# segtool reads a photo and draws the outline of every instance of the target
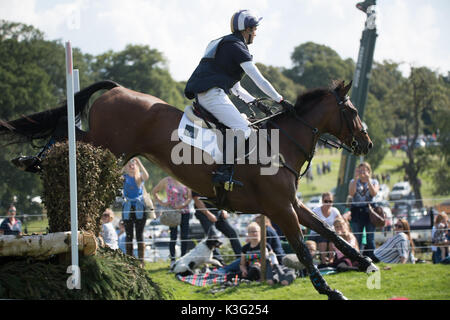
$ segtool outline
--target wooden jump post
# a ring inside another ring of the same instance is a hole
[[[78,246],[78,222],[77,201],[76,156],[75,118],[75,111],[74,96],[75,92],[74,85],[74,76],[72,50],[70,40],[65,45],[66,69],[67,118],[68,122],[69,159],[70,206],[71,224],[71,265],[68,269],[67,272],[72,274],[67,283],[69,289],[81,289],[81,276],[79,267]],[[78,79],[75,86],[79,89],[79,79]],[[76,73],[78,77],[78,71]]]

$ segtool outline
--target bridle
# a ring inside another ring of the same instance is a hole
[[[270,115],[251,124],[253,125],[265,121],[269,124],[277,129],[286,137],[306,156],[306,160],[308,163],[307,168],[300,174],[287,163],[280,153],[280,161],[281,165],[293,173],[297,181],[305,175],[308,171],[315,153],[315,148],[317,140],[320,140],[324,143],[334,148],[343,149],[350,153],[354,153],[354,152],[358,145],[358,142],[355,137],[351,122],[346,115],[347,114],[346,110],[349,109],[354,110],[357,114],[357,110],[349,106],[347,103],[350,100],[347,94],[342,99],[334,89],[332,92],[336,99],[337,104],[340,109],[341,129],[340,127],[339,136],[343,129],[342,116],[352,137],[351,146],[349,147],[341,142],[330,140],[320,137],[321,133],[317,128],[312,126],[294,112],[293,114],[286,110],[273,114],[271,113],[270,108],[265,107],[261,108],[262,104],[258,103],[263,100],[267,100],[266,98],[258,99],[254,105],[258,107],[265,113]],[[309,152],[283,129],[274,122],[272,118],[284,113],[288,113],[291,115],[299,122],[312,130],[312,150]],[[363,128],[360,133],[366,134],[368,132]]]
[[[342,116],[344,119],[346,124],[352,138],[352,140],[350,146],[351,150],[345,149],[349,152],[353,153],[355,150],[359,145],[359,144],[355,137],[354,130],[351,124],[353,122],[345,115],[349,114],[346,112],[348,108],[353,113],[357,115],[358,111],[355,109],[349,106],[347,103],[350,99],[347,94],[344,98],[339,97],[338,93],[334,90],[332,91],[340,108],[340,114],[341,122],[340,120],[341,125],[338,136],[340,136],[342,132],[343,127]],[[360,131],[361,134],[367,134],[367,130],[363,127]],[[344,147],[346,145],[340,144]]]

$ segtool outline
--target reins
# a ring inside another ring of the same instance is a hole
[[[268,116],[251,123],[252,126],[266,121],[269,124],[277,129],[295,145],[305,156],[308,164],[304,172],[300,174],[288,164],[286,162],[281,156],[280,159],[280,163],[287,169],[295,175],[297,181],[307,173],[311,165],[311,162],[315,154],[316,145],[316,141],[319,140],[325,144],[337,149],[344,149],[351,153],[354,151],[342,143],[320,137],[321,133],[317,128],[312,126],[295,113],[290,113],[286,110],[272,114],[271,109],[260,102],[262,101],[271,99],[266,98],[261,98],[248,105],[254,115],[254,111],[250,107],[255,106]],[[309,152],[281,127],[273,121],[273,118],[286,113],[292,114],[296,120],[300,122],[307,127],[311,129],[312,133],[312,150]],[[338,105],[341,106],[349,99],[347,95],[342,100],[334,89],[333,92],[336,98]],[[344,116],[347,125],[353,137],[353,131],[351,127],[348,123],[348,119]],[[345,112],[344,107],[340,111]]]

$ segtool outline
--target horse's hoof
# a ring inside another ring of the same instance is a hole
[[[34,173],[40,172],[41,171],[40,162],[41,161],[38,157],[34,156],[21,156],[11,160],[11,161],[18,169],[29,172]]]
[[[369,274],[376,272],[380,271],[379,270],[379,268],[374,264],[372,262],[366,270],[366,273]]]
[[[341,292],[337,290],[332,290],[328,296],[328,300],[348,300]]]
[[[364,256],[362,261],[359,263],[359,267],[360,271],[366,272],[368,274],[379,271],[378,267],[372,262],[372,259],[366,256]]]

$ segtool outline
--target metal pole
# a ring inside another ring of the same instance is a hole
[[[356,7],[365,13],[367,17],[360,42],[360,47],[354,76],[351,96],[351,100],[358,110],[359,116],[363,121],[365,105],[367,98],[369,81],[370,77],[377,34],[376,29],[376,0],[366,0],[357,4]],[[348,195],[348,187],[349,183],[354,176],[354,172],[356,165],[357,158],[343,149],[341,156],[335,199],[336,203],[345,203]],[[344,205],[337,205],[340,210],[344,209]]]
[[[78,247],[78,224],[77,201],[77,191],[76,168],[76,152],[75,129],[74,100],[74,87],[73,70],[72,49],[70,41],[65,44],[66,52],[66,73],[67,95],[68,134],[69,146],[69,152],[70,202],[71,228],[71,242],[72,274],[77,274],[77,277],[72,276],[72,282],[76,282],[72,288],[81,289],[80,282]]]
[[[265,282],[266,280],[266,218],[264,215],[260,215],[261,239],[260,245],[261,259],[261,282]]]

